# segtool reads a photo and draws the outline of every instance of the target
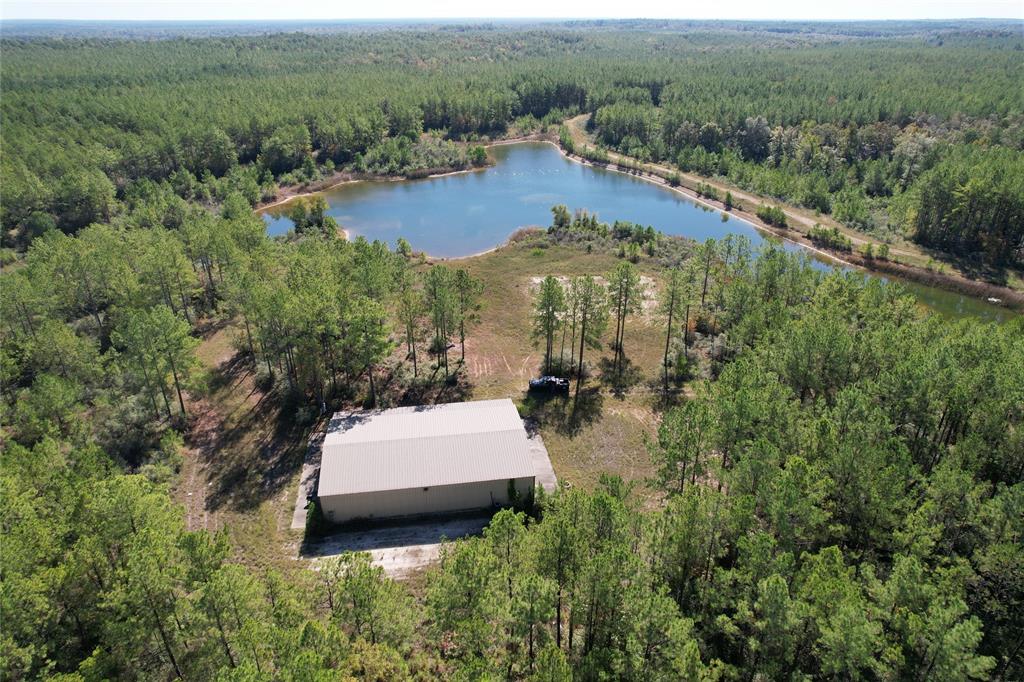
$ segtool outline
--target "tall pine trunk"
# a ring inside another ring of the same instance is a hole
[[[159,420],[159,411],[154,392],[153,390],[144,358],[140,355],[138,359],[139,364],[142,369],[144,378],[144,382],[147,390],[147,394],[150,398],[154,413],[155,418]]]
[[[586,310],[582,312],[580,338],[579,358],[577,382],[574,399],[574,417],[575,415],[575,409],[578,404],[578,400],[580,392],[581,385],[583,378],[583,363],[587,316]]]
[[[566,330],[567,325],[563,319],[562,326],[562,330],[560,346],[559,369],[560,373],[564,374],[564,353]]]
[[[705,264],[705,271],[704,275],[701,299],[701,308],[704,309],[710,266],[712,252],[709,248]]]
[[[183,398],[179,378],[176,371],[176,366],[174,362],[173,357],[169,355],[168,357],[171,367],[180,408],[183,418],[187,419],[187,415],[183,400]]]
[[[688,349],[689,345],[688,329],[690,306],[687,302],[684,323],[683,322],[684,349]]]
[[[667,394],[668,388],[668,355],[670,344],[676,291],[673,287],[670,298],[666,338],[663,360],[664,390]]]

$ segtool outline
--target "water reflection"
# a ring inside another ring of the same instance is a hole
[[[768,239],[788,250],[803,250],[800,246],[760,232],[753,225],[734,216],[730,217],[671,190],[630,175],[584,165],[566,159],[552,144],[527,142],[490,148],[497,165],[485,170],[411,181],[389,182],[361,182],[342,185],[324,193],[330,207],[328,211],[349,233],[394,244],[402,236],[415,248],[443,258],[479,253],[503,242],[517,227],[549,225],[551,207],[556,204],[586,209],[607,223],[624,220],[652,226],[666,234],[681,235],[701,241],[711,238],[720,239],[731,233],[747,235],[755,246]],[[929,307],[952,317],[973,316],[1001,320],[1014,313],[986,302],[907,281],[904,285]],[[286,205],[263,213],[270,234],[282,234],[292,227]],[[812,252],[815,268],[835,268],[836,262]]]

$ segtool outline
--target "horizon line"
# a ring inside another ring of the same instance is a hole
[[[817,18],[813,17],[793,18],[705,18],[645,16],[629,17],[573,16],[555,17],[503,17],[499,16],[429,17],[425,16],[361,18],[355,17],[261,18],[249,19],[197,18],[170,19],[166,18],[97,18],[93,19],[77,18],[27,17],[7,18],[0,16],[0,22],[92,23],[132,22],[141,23],[236,23],[243,24],[266,23],[293,23],[316,22],[354,23],[448,22],[476,21],[519,22],[607,21],[612,22],[647,21],[672,21],[705,23],[720,22],[731,22],[798,23],[802,22],[837,23],[870,22],[876,23],[917,22],[1002,21],[1024,23],[1024,17],[1004,16],[920,17],[888,18]]]

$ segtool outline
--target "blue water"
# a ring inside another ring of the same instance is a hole
[[[755,246],[775,237],[759,232],[753,225],[734,217],[723,222],[721,213],[697,203],[668,188],[629,175],[569,161],[551,143],[527,142],[489,148],[496,165],[480,171],[409,181],[371,181],[346,184],[322,193],[329,203],[329,212],[350,235],[382,240],[393,246],[400,236],[408,240],[414,249],[439,257],[467,256],[500,245],[519,227],[550,225],[552,206],[559,204],[590,211],[606,223],[623,220],[652,226],[664,233],[689,237],[698,241],[734,234],[746,235]],[[1000,320],[1012,314],[1007,309],[947,291],[908,282],[907,286],[925,305],[951,317],[971,316]],[[270,234],[283,234],[293,227],[285,205],[262,214]],[[813,254],[815,268],[833,268],[834,261]],[[786,250],[804,250],[800,245],[784,242]]]
[[[650,225],[667,234],[682,235],[701,241],[710,238],[721,238],[730,233],[747,234],[757,245],[763,237],[749,224],[734,218],[723,223],[720,213],[689,200],[677,192],[625,174],[587,166],[565,159],[552,144],[524,143],[490,148],[496,164],[487,170],[402,182],[359,182],[340,186],[323,193],[330,206],[328,213],[352,234],[394,243],[399,236],[406,238],[414,248],[439,257],[467,256],[499,245],[518,227],[550,225],[552,206],[559,204],[588,210],[607,223],[621,220]],[[284,233],[292,226],[285,209],[275,215],[264,213],[270,235]]]

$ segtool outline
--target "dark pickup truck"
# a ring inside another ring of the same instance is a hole
[[[529,383],[529,390],[539,392],[543,391],[552,392],[568,392],[569,388],[569,380],[564,378],[549,376],[545,376],[535,379],[531,379]]]

